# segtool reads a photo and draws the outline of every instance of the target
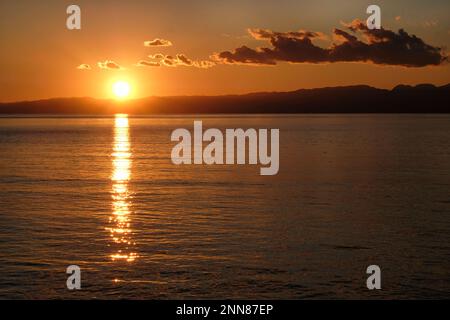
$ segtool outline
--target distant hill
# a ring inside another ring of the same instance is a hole
[[[66,98],[8,103],[0,103],[0,114],[56,114],[93,115],[112,114],[120,112],[131,114],[194,114],[217,113],[450,113],[450,84],[439,87],[428,84],[422,84],[415,86],[400,85],[391,90],[379,89],[368,86],[333,87],[314,89],[305,89],[289,92],[269,92],[240,95],[212,96],[189,96],[155,97],[119,102],[112,100],[100,100],[89,98]]]

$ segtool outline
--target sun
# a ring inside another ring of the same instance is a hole
[[[114,95],[119,99],[124,99],[128,97],[130,93],[130,86],[128,82],[122,81],[118,81],[114,83],[113,82],[112,90]]]

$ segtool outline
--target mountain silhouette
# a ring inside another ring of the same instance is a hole
[[[0,114],[32,114],[99,115],[121,113],[136,114],[213,114],[266,113],[392,113],[450,113],[450,84],[438,87],[430,84],[421,84],[416,86],[399,85],[391,90],[381,89],[363,85],[358,86],[330,87],[314,89],[302,89],[290,92],[264,92],[239,95],[207,96],[185,96],[151,97],[141,99],[125,101],[105,100],[89,98],[60,98],[44,100],[6,103],[0,103]]]

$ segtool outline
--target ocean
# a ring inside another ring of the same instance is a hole
[[[450,291],[450,115],[327,115],[213,115],[154,117],[129,117],[125,115],[106,117],[11,116],[0,118],[0,298],[23,299],[380,299],[449,298]],[[204,128],[276,128],[280,130],[279,173],[273,176],[260,176],[259,165],[174,165],[171,160],[171,132],[177,128],[192,129],[194,120],[202,120]],[[66,269],[71,264],[81,268],[81,290],[68,291]],[[381,270],[382,290],[368,290],[366,268],[377,264]]]

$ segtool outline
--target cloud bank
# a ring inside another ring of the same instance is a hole
[[[254,39],[268,41],[272,46],[271,48],[265,47],[253,49],[244,45],[234,50],[213,54],[212,59],[219,63],[232,64],[275,65],[279,62],[302,63],[364,62],[382,65],[392,65],[408,67],[422,67],[432,65],[439,65],[449,60],[441,48],[432,46],[426,43],[421,39],[401,29],[397,32],[385,29],[369,30],[364,22],[357,20],[344,25],[348,31],[335,28],[333,34],[334,43],[328,49],[315,45],[312,40],[323,39],[324,35],[320,33],[308,31],[282,32],[260,29],[248,29],[249,33]]]

